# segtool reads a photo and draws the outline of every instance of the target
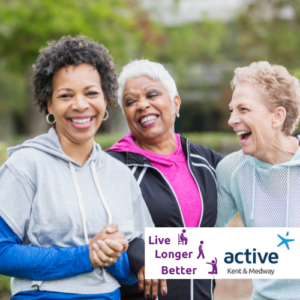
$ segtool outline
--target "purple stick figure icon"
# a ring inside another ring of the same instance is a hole
[[[202,255],[204,260],[205,258],[204,253],[202,247],[202,246],[204,242],[202,241],[200,241],[200,245],[198,249],[199,249],[199,253],[197,259],[199,259]]]
[[[217,260],[216,257],[214,261],[213,259],[211,263],[205,263],[207,264],[211,264],[212,266],[212,271],[207,273],[210,274],[218,274],[217,269]]]
[[[184,236],[184,234],[186,231],[187,230],[183,229],[181,234],[178,234],[178,245],[183,244],[183,245],[187,245],[187,241],[188,241],[187,237]]]

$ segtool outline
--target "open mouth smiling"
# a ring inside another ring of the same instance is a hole
[[[249,139],[252,133],[251,131],[238,131],[236,132],[239,137],[241,141],[241,143],[243,143]]]
[[[140,121],[139,119],[140,124],[145,124],[157,119],[158,117],[159,116],[152,115],[141,119]]]
[[[93,117],[89,117],[89,118],[80,119],[70,118],[71,122],[77,124],[84,124],[88,123],[92,121]]]
[[[147,127],[150,126],[155,123],[159,116],[158,115],[154,115],[153,114],[149,115],[143,116],[139,118],[138,123],[142,125],[143,127]]]
[[[96,116],[90,115],[86,115],[82,116],[78,115],[79,116],[73,116],[75,117],[68,118],[68,120],[73,127],[78,130],[85,130],[91,127],[94,122]]]

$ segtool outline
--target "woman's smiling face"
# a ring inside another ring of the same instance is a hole
[[[228,124],[233,127],[234,131],[238,134],[242,148],[243,154],[253,156],[259,159],[265,156],[267,149],[274,142],[275,136],[275,131],[273,127],[274,115],[264,103],[263,100],[263,96],[258,85],[255,85],[246,83],[242,83],[236,87],[233,93],[232,100],[229,106],[230,113],[231,115]]]
[[[180,98],[176,96],[173,103],[170,98],[168,90],[159,82],[151,79],[146,76],[140,76],[128,80],[125,86],[122,97],[124,112],[126,118],[130,129],[136,139],[147,143],[147,141],[160,141],[167,138],[170,135],[174,135],[174,127],[175,117],[179,109],[180,103]]]
[[[82,144],[91,141],[99,128],[105,112],[106,102],[101,85],[101,80],[98,72],[93,66],[86,64],[82,64],[77,66],[69,66],[66,68],[62,68],[53,76],[53,89],[52,100],[48,102],[48,112],[53,115],[56,122],[56,131],[59,137],[62,137],[75,144]]]

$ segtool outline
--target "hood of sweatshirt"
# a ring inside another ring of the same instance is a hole
[[[297,166],[300,166],[300,146],[292,158],[288,161],[281,164],[272,165],[263,162],[254,157],[250,156],[246,156],[249,162],[253,165],[262,169],[270,169],[275,168],[273,169],[281,168],[285,168]]]
[[[13,155],[17,151],[21,149],[30,148],[35,149],[56,157],[68,163],[70,162],[75,165],[81,167],[79,164],[65,154],[62,148],[58,137],[54,128],[51,128],[47,134],[43,134],[36,137],[32,139],[25,141],[23,144],[8,148],[7,151],[9,157]],[[101,149],[100,145],[94,142],[93,145],[93,149],[88,161],[84,164],[87,165],[92,161],[100,167],[101,163]]]

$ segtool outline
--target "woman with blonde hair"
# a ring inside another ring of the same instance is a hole
[[[282,66],[272,65],[267,62],[257,62],[243,68],[237,68],[232,82],[233,94],[232,99],[229,105],[230,117],[228,123],[238,135],[242,149],[224,158],[217,167],[218,195],[218,213],[216,226],[220,227],[225,226],[235,214],[239,212],[245,227],[300,227],[300,210],[300,157],[299,140],[291,136],[299,120],[300,112],[300,87],[299,80],[293,76]],[[256,279],[253,283],[254,289],[251,300],[264,300],[268,299],[281,300],[300,299],[300,280]]]

